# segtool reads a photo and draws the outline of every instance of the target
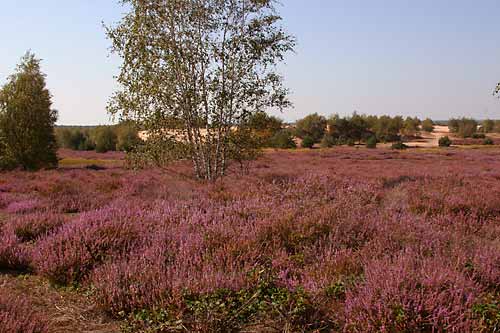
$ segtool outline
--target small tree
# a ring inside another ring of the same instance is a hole
[[[485,133],[489,133],[493,132],[495,125],[495,121],[490,119],[487,119],[482,122],[482,131]]]
[[[281,19],[277,12],[274,0],[121,0],[130,10],[116,27],[106,29],[113,44],[112,50],[124,59],[118,81],[122,88],[114,97],[108,109],[111,114],[134,120],[148,132],[148,140],[141,148],[141,156],[149,156],[146,151],[150,149],[157,158],[161,151],[166,157],[155,159],[164,162],[172,159],[191,159],[196,176],[201,179],[214,180],[224,175],[232,156],[240,156],[245,154],[234,154],[231,137],[252,115],[270,108],[282,109],[290,105],[287,98],[288,90],[283,87],[282,78],[276,73],[276,66],[295,45],[295,40],[279,26]],[[240,145],[244,149],[249,145]]]
[[[424,132],[432,133],[434,130],[434,122],[429,118],[427,118],[422,122],[421,127]]]
[[[40,68],[40,60],[35,58],[34,54],[28,52],[22,59],[15,73],[9,77],[8,83],[0,91],[0,167],[21,167],[26,170],[36,170],[42,168],[56,167],[58,163],[57,154],[57,145],[54,130],[54,126],[57,119],[57,112],[51,109],[52,102],[50,93],[46,87],[45,77]]]
[[[309,115],[302,119],[296,122],[296,135],[304,140],[308,136],[308,141],[311,140],[313,141],[313,144],[320,141],[323,137],[325,133],[327,122],[325,117],[321,116],[316,113]]]
[[[370,149],[376,148],[377,144],[377,140],[375,136],[372,136],[368,138],[366,142],[366,147],[368,148],[372,148]]]

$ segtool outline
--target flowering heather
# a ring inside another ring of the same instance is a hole
[[[263,330],[286,326],[289,331],[401,332],[487,332],[499,327],[500,267],[500,149],[458,149],[397,151],[338,148],[305,152],[268,152],[252,164],[249,175],[235,169],[217,184],[200,184],[193,179],[188,166],[181,163],[167,170],[150,169],[137,172],[114,167],[98,171],[83,168],[43,171],[31,174],[16,172],[2,174],[0,185],[0,267],[11,269],[29,269],[54,283],[88,288],[102,310],[129,323],[131,331],[164,332],[182,328],[191,331],[214,331]]]

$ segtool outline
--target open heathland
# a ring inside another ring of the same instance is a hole
[[[31,173],[16,171],[0,173],[0,284],[0,331],[39,332],[230,332],[238,331],[253,332],[493,332],[500,329],[500,149],[411,149],[404,151],[339,147],[325,150],[269,151],[245,168],[233,167],[224,179],[214,183],[200,183],[195,180],[189,165],[181,162],[168,168],[135,171],[124,169],[120,153],[105,159],[101,154],[90,155],[65,153],[59,169]]]

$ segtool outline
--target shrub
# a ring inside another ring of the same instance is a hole
[[[37,272],[46,277],[53,283],[63,285],[78,284],[95,268],[109,258],[129,251],[139,238],[139,223],[133,223],[122,217],[120,212],[115,209],[110,209],[86,214],[82,214],[80,218],[65,225],[55,234],[50,237],[40,241],[33,255],[34,266]]]
[[[377,140],[375,136],[372,136],[368,138],[366,142],[366,147],[368,148],[372,148],[370,149],[376,148],[377,144]]]
[[[288,130],[280,130],[271,137],[269,141],[270,141],[270,146],[274,148],[283,149],[289,149],[296,148],[296,144],[294,140],[293,139],[292,133]]]
[[[430,133],[434,131],[434,123],[431,119],[427,118],[422,122],[421,126],[422,130],[426,132]]]
[[[320,143],[322,148],[330,148],[336,145],[337,145],[337,141],[332,135],[327,133],[324,136]]]
[[[484,133],[474,133],[472,136],[473,139],[485,139],[486,137]]]
[[[397,142],[393,143],[391,147],[391,149],[402,150],[406,149],[409,147],[402,142],[400,141]]]
[[[309,148],[309,149],[313,148],[314,144],[315,144],[315,140],[311,137],[309,136],[305,136],[302,141],[302,145],[301,143],[302,148]]]
[[[48,333],[49,331],[48,319],[40,315],[33,310],[33,305],[7,292],[0,289],[0,332],[11,333]]]
[[[450,147],[452,143],[451,139],[447,136],[444,136],[439,139],[438,143],[440,147]]]
[[[401,255],[392,262],[388,259],[376,260],[365,267],[365,282],[354,291],[347,291],[346,307],[347,325],[355,331],[376,332],[380,331],[393,332],[411,332],[470,331],[473,324],[472,319],[466,315],[477,297],[477,288],[473,282],[458,272],[446,266],[442,259],[436,258],[423,259],[418,254],[412,251]]]
[[[20,245],[20,240],[16,236],[13,231],[11,227],[4,227],[0,232],[0,269],[9,269],[13,270],[24,271],[29,270],[30,266],[30,260],[29,255],[24,247]]]
[[[95,137],[96,152],[101,153],[105,153],[109,151],[115,151],[116,149],[117,139],[116,135],[111,127],[107,126],[102,126],[96,129]]]
[[[307,137],[315,143],[320,141],[324,135],[326,127],[326,119],[322,116],[321,116],[316,113],[314,113],[298,121],[297,120],[295,132],[297,136],[303,139]]]
[[[494,143],[494,141],[490,138],[488,137],[484,139],[483,144],[484,145],[493,145]]]
[[[117,126],[117,133],[116,150],[127,152],[132,151],[141,141],[137,130],[133,124],[125,123]],[[113,149],[108,149],[111,150]]]
[[[23,215],[15,218],[12,223],[14,229],[14,233],[21,242],[28,242],[36,240],[40,237],[44,236],[62,226],[65,220],[64,216],[51,213],[35,213],[33,214]]]

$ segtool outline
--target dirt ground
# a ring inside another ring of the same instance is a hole
[[[446,126],[434,126],[434,132],[430,133],[424,132],[421,133],[422,139],[417,140],[406,143],[404,143],[410,147],[419,147],[423,148],[438,147],[439,138],[450,135],[449,128]]]
[[[50,333],[73,333],[77,332],[90,333],[114,333],[120,332],[120,324],[106,317],[101,311],[97,310],[95,304],[92,303],[89,298],[75,291],[67,290],[53,287],[47,282],[41,278],[31,275],[20,275],[14,272],[8,272],[2,271],[0,274],[0,288],[7,291],[14,297],[21,297],[30,301],[33,305],[35,311],[46,314],[50,319]]]

